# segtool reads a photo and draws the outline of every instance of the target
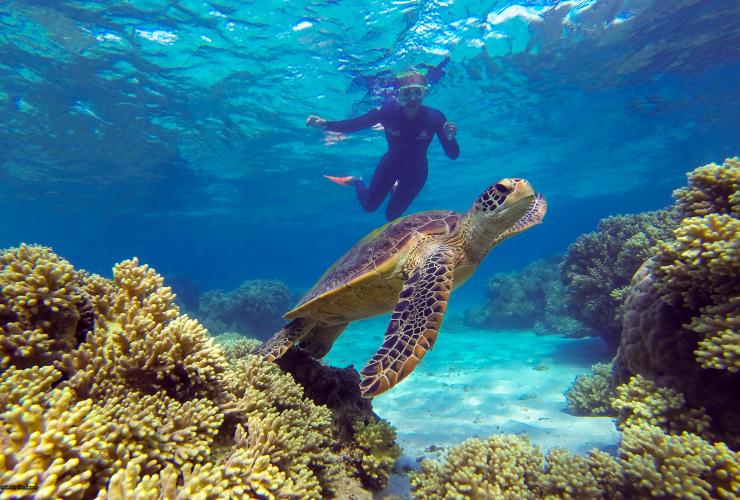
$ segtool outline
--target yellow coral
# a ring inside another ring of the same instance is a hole
[[[597,363],[592,366],[592,374],[578,376],[572,386],[568,390],[565,395],[568,402],[568,408],[576,414],[583,415],[608,415],[613,413],[611,403],[615,395],[614,391],[611,386],[611,364],[603,363]]]
[[[740,497],[740,457],[723,443],[713,445],[694,434],[685,432],[679,435],[667,435],[660,428],[641,421],[641,423],[625,428],[620,449],[620,454],[626,475],[642,497],[693,498],[708,498],[733,499]]]
[[[302,387],[275,365],[255,356],[250,356],[234,364],[225,385],[233,397],[222,407],[230,417],[249,429],[249,434],[239,433],[237,425],[237,447],[227,461],[246,467],[254,476],[253,480],[265,484],[261,488],[269,491],[278,498],[292,487],[302,491],[331,491],[337,472],[336,468],[337,456],[331,451],[332,433],[331,412],[325,407],[316,405],[304,397]],[[264,481],[273,472],[277,474],[271,486]]]
[[[0,482],[39,485],[35,498],[79,498],[99,495],[114,498],[175,498],[212,498],[254,496],[269,498],[318,498],[331,494],[338,477],[330,411],[305,399],[302,388],[272,364],[253,356],[230,364],[199,322],[180,315],[171,292],[154,271],[132,259],[115,266],[113,281],[75,271],[47,249],[21,247],[1,254],[3,262],[21,262],[3,269],[15,283],[39,284],[25,275],[56,276],[61,268],[63,281],[69,278],[95,315],[95,330],[50,359],[27,355],[25,363],[54,361],[54,366],[32,366],[22,369],[12,363],[19,359],[16,353],[0,376]],[[57,319],[64,328],[65,315],[38,321],[26,304],[31,288],[13,284],[3,297],[2,325],[10,318],[27,343],[36,323],[39,335],[54,331]],[[35,256],[47,263],[43,267],[26,263]],[[229,450],[229,439],[235,433],[234,445]]]
[[[77,350],[65,356],[61,364],[71,377],[70,384],[84,396],[106,395],[113,396],[118,394],[115,388],[125,386],[148,392],[164,390],[172,396],[189,392],[192,396],[210,397],[219,392],[227,364],[222,352],[199,323],[184,316],[179,316],[171,290],[163,285],[163,278],[146,266],[139,266],[134,258],[114,266],[114,282],[109,286],[99,280],[93,281],[87,290],[99,289],[108,293],[109,300],[96,300],[95,305],[99,314],[95,329]]]
[[[359,462],[363,475],[363,483],[374,490],[380,490],[387,487],[392,467],[403,451],[396,443],[396,431],[387,421],[379,420],[366,423],[360,421],[354,425],[355,438],[358,448],[355,454],[355,459]]]
[[[74,270],[70,263],[54,254],[51,249],[41,246],[25,245],[0,252],[0,369],[12,364],[19,367],[46,364],[50,364],[72,349],[78,342],[77,336],[81,318],[80,312],[87,302],[82,289],[82,275]]]
[[[740,199],[738,195],[740,188],[740,157],[727,158],[721,166],[713,163],[698,168],[688,174],[688,186],[674,191],[673,196],[677,200],[676,204],[684,217],[703,216],[714,213],[721,214],[730,214],[740,218]]]
[[[613,400],[612,405],[618,412],[617,426],[622,430],[630,426],[644,423],[660,427],[670,434],[677,434],[684,431],[688,431],[710,437],[711,420],[703,408],[697,409],[686,409],[683,395],[670,388],[660,386],[638,374],[632,377],[628,383],[617,387],[617,397]]]
[[[656,285],[666,299],[684,306],[698,313],[685,327],[703,335],[696,351],[697,359],[703,367],[729,370],[735,372],[740,370],[740,335],[737,328],[739,323],[737,302],[740,294],[740,220],[729,215],[710,214],[702,218],[686,218],[675,232],[673,241],[661,242],[656,259],[655,275]]]
[[[625,483],[622,468],[619,462],[608,454],[593,448],[587,456],[579,456],[562,449],[554,448],[549,451],[547,457],[547,463],[542,480],[543,489],[546,493],[545,498],[570,499],[580,499],[584,498],[593,499],[616,500],[626,497],[623,492],[629,487]]]
[[[473,438],[466,441],[450,450],[444,463],[426,460],[421,462],[421,471],[410,474],[413,497],[422,499],[435,498],[505,498],[532,499],[540,497],[543,457],[536,446],[531,445],[526,436],[503,436],[493,435],[484,440]]]
[[[687,327],[705,337],[698,344],[694,353],[701,366],[705,368],[723,369],[735,373],[740,371],[740,314],[740,296],[733,296],[726,302],[722,304],[703,308],[700,316],[694,317]]]

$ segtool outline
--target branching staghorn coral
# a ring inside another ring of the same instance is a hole
[[[508,499],[601,499],[605,500],[641,498],[703,498],[734,499],[740,497],[740,457],[723,443],[711,443],[692,433],[684,432],[679,435],[669,435],[656,426],[642,422],[625,428],[617,459],[594,448],[585,456],[575,455],[561,449],[551,449],[545,458],[523,438],[516,436],[492,436],[484,440],[473,438],[451,449],[444,462],[423,461],[419,472],[411,473],[412,496],[419,499],[485,498]]]
[[[362,482],[367,485],[369,489],[376,491],[381,490],[387,487],[392,468],[396,460],[401,456],[402,450],[396,443],[396,431],[387,421],[379,420],[366,423],[358,421],[355,426],[355,439],[358,447],[353,454],[353,459],[359,462]]]
[[[626,498],[633,498],[631,487],[625,480],[620,462],[606,453],[593,449],[585,456],[578,456],[561,449],[551,449],[546,460],[537,447],[531,445],[526,437],[510,435],[495,435],[483,440],[476,438],[470,439],[451,449],[443,462],[426,460],[421,462],[421,470],[410,474],[413,498],[422,499],[456,499],[460,498],[489,499],[579,499],[583,498],[608,500]]]
[[[666,210],[640,214],[612,216],[600,221],[596,231],[579,237],[568,249],[560,270],[567,290],[566,303],[568,312],[601,335],[607,344],[615,349],[619,344],[621,328],[621,304],[633,274],[650,255],[650,251],[657,241],[669,234],[677,222],[675,212]]]
[[[66,355],[61,365],[70,377],[70,385],[78,390],[82,396],[98,396],[117,387],[135,388],[147,393],[163,390],[173,397],[182,399],[183,395],[207,397],[217,391],[226,369],[226,362],[220,350],[199,323],[184,316],[178,316],[179,311],[169,288],[164,286],[163,279],[147,266],[140,266],[134,258],[116,265],[113,270],[114,281],[107,287],[108,301],[97,301],[98,319],[94,330],[77,350]],[[90,288],[107,289],[98,279]]]
[[[612,402],[616,395],[612,386],[611,375],[612,365],[605,363],[597,363],[592,366],[592,374],[579,375],[565,394],[568,402],[568,407],[575,415],[586,415],[597,416],[614,414]]]

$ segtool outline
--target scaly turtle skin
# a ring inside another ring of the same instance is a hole
[[[452,289],[462,285],[472,274],[489,251],[500,242],[541,222],[546,212],[546,203],[543,195],[535,194],[528,180],[514,178],[500,180],[482,193],[464,215],[453,211],[427,211],[400,218],[391,222],[367,235],[326,271],[316,284],[284,318],[292,321],[257,349],[257,353],[270,361],[277,359],[296,343],[319,359],[325,355],[349,322],[393,311],[382,345],[360,373],[363,377],[360,387],[364,397],[372,397],[384,392],[405,378],[434,345]]]

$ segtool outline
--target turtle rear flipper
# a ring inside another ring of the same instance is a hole
[[[273,336],[258,347],[252,354],[260,356],[271,362],[282,357],[288,349],[307,334],[315,326],[316,322],[309,319],[299,318],[292,321],[273,335]]]
[[[387,330],[382,345],[360,373],[364,378],[360,385],[362,397],[373,397],[386,391],[405,378],[414,368],[435,343],[452,288],[455,262],[455,252],[447,246],[438,246],[429,254],[411,274],[404,284]]]

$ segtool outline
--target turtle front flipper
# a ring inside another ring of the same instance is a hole
[[[315,325],[317,322],[303,318],[297,318],[289,323],[277,332],[269,339],[259,346],[253,353],[254,354],[262,357],[271,362],[283,356],[287,350],[308,333]]]
[[[405,378],[416,366],[425,354],[435,343],[452,288],[455,262],[455,253],[447,246],[438,246],[423,259],[404,284],[387,330],[382,345],[360,373],[364,378],[360,384],[362,396],[367,398],[376,396],[386,391]]]

